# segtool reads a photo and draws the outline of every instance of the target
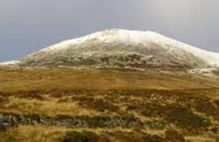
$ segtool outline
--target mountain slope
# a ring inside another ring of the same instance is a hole
[[[187,45],[152,32],[144,32],[120,30],[109,30],[89,35],[81,38],[62,42],[29,55],[19,60],[2,63],[0,69],[0,141],[5,142],[17,141],[46,142],[54,142],[77,141],[86,142],[90,141],[95,142],[143,142],[147,141],[166,142],[216,142],[219,138],[219,85],[218,54],[209,52]],[[209,71],[215,75],[206,76],[203,74],[209,74]],[[133,69],[135,70],[119,70],[124,68]],[[144,72],[135,69],[144,69]],[[188,68],[192,69],[184,71]],[[164,69],[171,69],[167,71]]]
[[[0,141],[7,142],[19,141],[44,142],[54,142],[77,141],[86,142],[90,141],[95,142],[117,142],[121,140],[123,142],[149,142],[153,141],[160,142],[210,142],[208,141],[216,142],[219,137],[219,81],[217,77],[212,78],[199,76],[195,74],[191,75],[181,71],[173,71],[172,74],[164,72],[154,72],[153,70],[139,71],[126,71],[107,69],[90,69],[54,68],[0,68]],[[99,139],[103,137],[106,139]]]
[[[160,67],[164,68],[166,67],[171,68],[175,67],[176,68],[194,68],[219,67],[219,54],[210,52],[196,48],[191,46],[174,40],[153,32],[129,31],[127,30],[113,29],[95,33],[76,39],[64,41],[60,43],[50,46],[37,52],[35,52],[21,59],[20,62],[21,65],[30,66],[49,66],[57,65],[78,66],[93,66],[97,67],[120,68],[142,68],[153,67],[157,68]]]

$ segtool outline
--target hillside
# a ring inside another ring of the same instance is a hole
[[[153,32],[128,31],[124,30],[114,29],[95,33],[81,38],[65,41],[40,50],[15,61],[5,62],[0,64],[0,142],[219,142],[219,55],[216,53],[209,52],[174,40]]]
[[[118,140],[125,141],[143,141],[155,141],[162,142],[175,140],[180,141],[189,140],[193,142],[199,141],[218,140],[219,128],[219,106],[218,102],[219,88],[219,79],[206,77],[197,75],[192,76],[182,71],[169,72],[141,71],[135,71],[104,69],[99,70],[93,69],[49,68],[1,68],[0,73],[0,131],[0,139],[4,141],[58,141],[74,141],[76,140],[84,142],[91,141],[105,142],[105,140],[114,142]]]
[[[33,53],[23,58],[16,62],[24,66],[66,66],[85,67],[110,68],[124,68],[133,69],[158,68],[167,69],[196,68],[219,67],[219,54],[206,51],[200,49],[180,42],[150,31],[145,32],[137,31],[132,31],[117,29],[108,30],[99,32],[92,34],[76,39],[64,41],[48,47],[41,50]]]

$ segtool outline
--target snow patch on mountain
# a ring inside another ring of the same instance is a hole
[[[159,49],[156,50],[166,50],[169,54],[173,55],[177,58],[179,58],[185,56],[189,54],[195,57],[203,60],[207,65],[215,67],[219,67],[219,54],[203,50],[183,43],[164,36],[154,32],[148,31],[144,32],[140,31],[132,31],[116,29],[110,29],[112,30],[107,30],[102,32],[98,32],[87,36],[71,40],[64,41],[60,43],[51,46],[40,51],[43,52],[50,52],[50,54],[56,53],[65,50],[71,49],[76,51],[77,49],[82,50],[88,46],[92,46],[93,43],[95,47],[95,42],[98,43],[105,45],[110,44],[123,44],[123,46],[127,46],[127,47],[124,51],[127,49],[127,51],[129,50],[128,46],[137,47],[135,48],[144,47],[146,51],[147,50],[153,50],[154,47],[149,45],[153,43],[159,46]],[[93,46],[93,50],[99,51],[101,47],[96,47],[96,50]],[[111,49],[112,53],[114,51],[116,47]],[[102,52],[106,52],[106,50],[102,50]],[[89,54],[89,51],[85,54]],[[135,49],[131,50],[134,51]]]
[[[50,46],[39,51],[31,54],[27,56],[20,60],[20,63],[26,65],[32,65],[36,66],[41,65],[61,65],[80,66],[84,65],[89,66],[102,66],[107,67],[119,66],[123,68],[131,67],[144,68],[153,66],[154,67],[173,67],[173,66],[200,68],[219,67],[219,54],[200,49],[172,39],[151,31],[131,31],[119,29],[111,29],[103,31],[97,32],[86,36],[75,39],[64,41],[60,43]]]
[[[13,61],[9,61],[0,63],[0,66],[12,65],[16,65],[20,63],[20,61],[14,60]]]

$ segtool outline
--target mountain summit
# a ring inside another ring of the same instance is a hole
[[[76,39],[64,41],[60,43],[50,46],[39,51],[31,54],[19,60],[19,65],[30,66],[88,66],[112,68],[149,68],[147,67],[156,68],[198,68],[215,67],[219,67],[219,54],[203,50],[180,42],[151,31],[141,32],[143,31],[132,31],[117,29],[111,29],[95,33],[82,37]]]
[[[218,142],[219,138],[219,54],[206,51],[174,40],[153,32],[129,31],[125,30],[113,29],[95,33],[79,38],[62,42],[33,53],[19,60],[4,63],[0,65],[0,142],[27,141],[38,142],[39,138],[43,142],[70,142],[74,141],[87,142],[182,142]]]

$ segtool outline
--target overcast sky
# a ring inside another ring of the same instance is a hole
[[[0,61],[12,60],[23,56],[34,51],[36,51],[49,45],[63,40],[85,35],[93,32],[111,28],[118,28],[134,30],[142,30],[144,31],[151,30],[190,44],[194,45],[207,50],[219,52],[219,48],[218,44],[219,38],[219,0],[0,0]]]

